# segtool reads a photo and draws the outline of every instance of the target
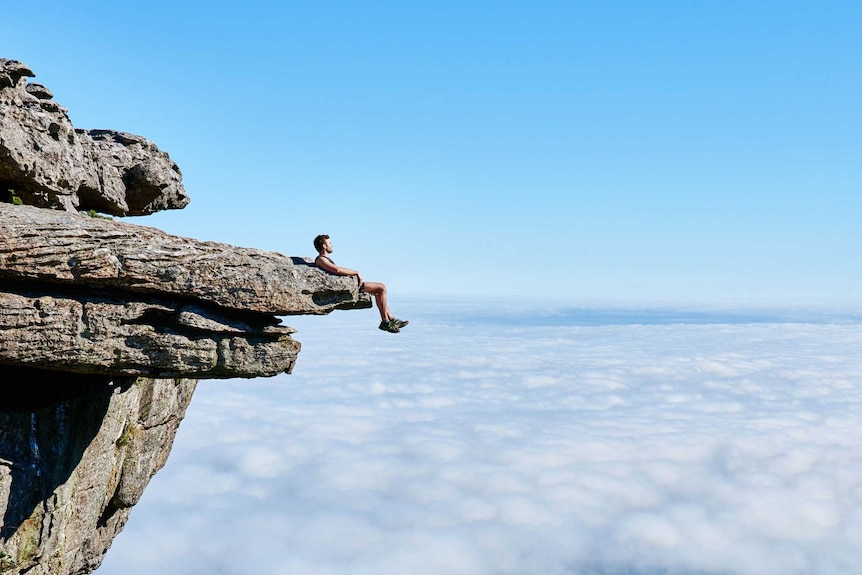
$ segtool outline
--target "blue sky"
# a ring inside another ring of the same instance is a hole
[[[311,238],[319,232],[333,236],[336,261],[386,284],[397,295],[488,296],[576,300],[862,305],[859,265],[862,156],[859,2],[422,2],[154,2],[145,3],[57,2],[24,3],[3,12],[0,56],[27,62],[79,128],[113,128],[149,137],[179,163],[192,202],[186,209],[132,220],[181,235],[298,255],[312,255]]]

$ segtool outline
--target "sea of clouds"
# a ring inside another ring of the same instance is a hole
[[[155,476],[96,575],[344,575],[442,574],[733,575],[852,574],[862,570],[862,318],[842,314],[773,312],[521,308],[411,302],[397,311],[412,321],[399,335],[378,331],[376,310],[337,312],[325,317],[284,318],[304,346],[293,374],[254,380],[201,381],[165,467]]]

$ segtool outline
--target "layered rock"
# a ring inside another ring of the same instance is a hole
[[[270,376],[292,370],[300,346],[278,316],[328,313],[334,310],[371,306],[369,296],[359,293],[356,278],[323,273],[304,258],[175,236],[153,228],[102,218],[0,203],[0,363],[86,373],[164,377],[223,378]]]
[[[0,203],[0,280],[95,288],[121,292],[129,296],[156,294],[209,304],[228,310],[274,315],[325,314],[337,309],[368,306],[370,299],[359,294],[356,277],[326,275],[304,258],[284,256],[278,253],[211,242],[204,242],[164,233],[158,229],[114,220]]]
[[[359,293],[355,278],[325,274],[304,258],[169,235],[157,229],[79,212],[92,211],[116,215],[143,215],[157,210],[181,208],[188,203],[178,166],[149,140],[119,131],[75,129],[47,87],[26,81],[34,73],[19,61],[0,59],[0,201],[0,245],[0,380],[4,399],[0,399],[0,575],[81,575],[95,571],[153,474],[164,465],[198,379],[270,376],[291,371],[301,346],[281,317],[371,306],[369,295]]]
[[[82,130],[74,128],[65,108],[56,103],[50,90],[39,84],[26,82],[35,74],[24,64],[14,60],[0,59],[0,192],[7,193],[9,189],[26,204],[76,211],[93,210],[118,216],[150,214],[158,210],[183,208],[189,201],[182,183],[182,175],[176,163],[153,143],[137,135],[110,130]]]

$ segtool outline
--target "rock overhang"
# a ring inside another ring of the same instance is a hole
[[[291,371],[300,348],[290,327],[281,325],[281,317],[372,307],[370,296],[359,293],[355,278],[325,274],[306,258],[171,235],[158,229],[98,215],[127,216],[183,207],[189,203],[179,166],[147,138],[117,130],[83,130],[73,127],[65,108],[53,101],[53,93],[43,85],[26,81],[35,75],[29,67],[16,60],[0,59],[0,193],[8,202],[0,205],[0,364],[119,376],[218,378],[269,376]]]

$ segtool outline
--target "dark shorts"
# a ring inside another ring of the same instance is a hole
[[[362,293],[363,293],[365,288],[365,284],[366,283],[362,282],[359,287],[359,292]]]

